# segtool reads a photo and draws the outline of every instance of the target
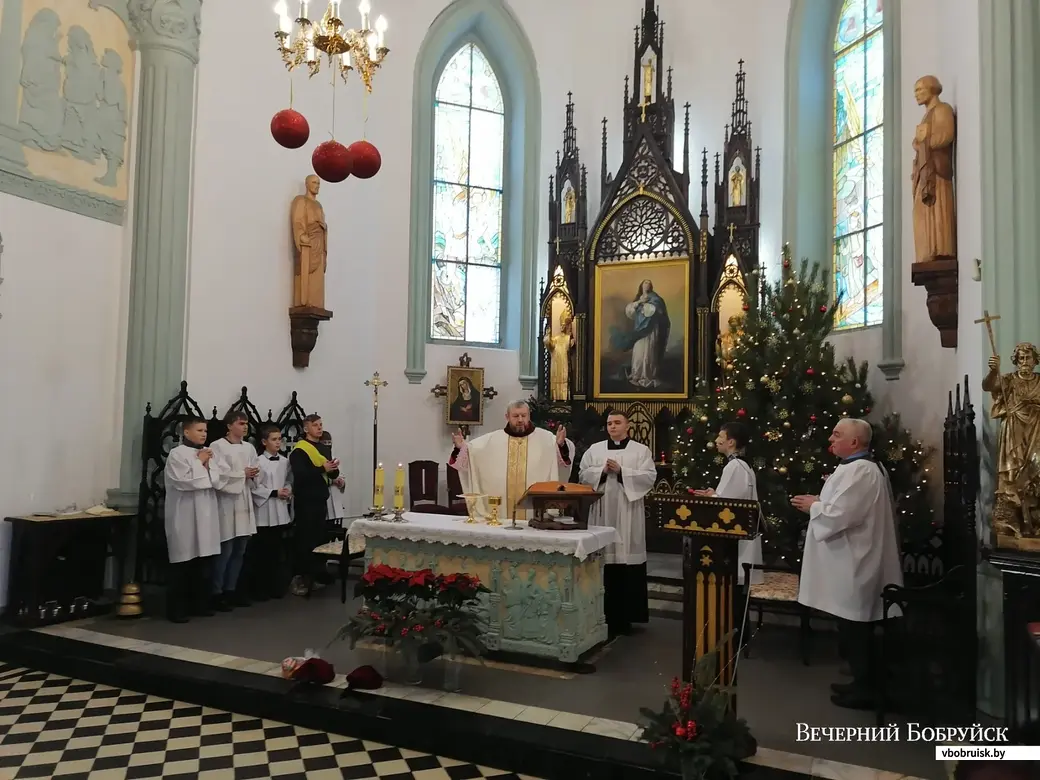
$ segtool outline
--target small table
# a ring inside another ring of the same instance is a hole
[[[115,601],[103,599],[105,569],[110,547],[115,561],[117,590],[123,585],[131,520],[137,515],[132,513],[116,512],[93,514],[83,512],[64,515],[29,515],[4,518],[13,525],[7,604],[4,613],[4,621],[25,627],[33,627],[102,614],[110,611]]]
[[[515,652],[571,663],[609,638],[603,608],[603,550],[617,538],[614,528],[594,527],[587,530],[549,531],[532,529],[523,524],[518,529],[467,522],[462,517],[405,512],[404,522],[364,519],[354,521],[347,534],[350,552],[365,551],[366,565],[381,564],[411,571],[430,569],[439,574],[464,573],[475,576],[491,591],[479,601],[478,615],[487,630],[482,639],[487,650]]]

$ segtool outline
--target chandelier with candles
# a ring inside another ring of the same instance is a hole
[[[384,16],[379,16],[372,27],[370,0],[362,0],[358,7],[361,19],[360,29],[347,29],[341,18],[341,0],[330,0],[322,17],[316,22],[309,18],[310,0],[300,0],[299,16],[294,21],[288,16],[286,4],[282,2],[276,10],[279,16],[279,28],[275,35],[283,61],[290,71],[305,65],[312,77],[321,71],[321,54],[326,55],[329,67],[337,69],[345,81],[352,69],[358,73],[368,92],[372,91],[373,76],[389,51],[385,44],[385,36],[388,24]]]
[[[372,92],[373,78],[389,51],[386,45],[387,20],[381,15],[372,24],[370,0],[361,0],[359,6],[360,24],[359,28],[347,28],[341,17],[342,0],[330,0],[322,16],[316,21],[310,18],[311,0],[299,0],[299,12],[295,19],[290,18],[286,0],[280,0],[275,10],[279,20],[279,27],[275,34],[280,55],[290,75],[297,69],[305,66],[311,78],[322,70],[322,54],[332,74],[332,140],[318,144],[312,155],[312,167],[322,179],[332,182],[342,181],[352,174],[359,178],[370,178],[381,168],[381,158],[377,149],[364,138],[347,147],[335,140],[335,94],[336,72],[346,83],[351,70],[356,72],[364,86],[366,96]],[[290,83],[290,106],[274,115],[271,124],[272,137],[282,146],[293,149],[303,146],[310,137],[310,127],[305,117],[293,109]]]

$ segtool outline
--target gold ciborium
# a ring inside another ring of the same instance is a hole
[[[501,522],[499,520],[499,508],[502,502],[502,498],[499,496],[488,496],[487,501],[490,511],[490,515],[487,521],[487,525],[492,526],[501,526]]]
[[[477,503],[483,496],[483,494],[475,493],[465,493],[461,495],[465,500],[467,511],[467,518],[465,522],[472,524],[479,522],[476,515],[477,509]]]

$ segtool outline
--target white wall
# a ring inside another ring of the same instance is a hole
[[[876,364],[882,358],[881,328],[834,335],[832,340],[838,353],[871,362],[871,383],[878,413],[899,412],[915,434],[933,446],[940,446],[949,390],[967,373],[971,374],[973,398],[980,399],[982,329],[973,323],[981,306],[981,285],[971,279],[972,259],[981,256],[981,161],[978,17],[978,0],[912,0],[902,2],[901,90],[902,206],[902,351],[906,366],[898,381],[887,382]],[[914,254],[910,176],[913,162],[912,140],[924,110],[914,101],[913,86],[918,77],[935,74],[944,86],[942,98],[954,107],[958,116],[958,139],[956,165],[958,252],[960,263],[960,308],[957,350],[943,349],[927,313],[925,288],[912,286],[910,278]]]
[[[119,327],[123,306],[124,228],[8,195],[0,194],[0,230],[4,246],[0,269],[4,281],[0,293],[0,399],[0,428],[8,433],[8,445],[0,449],[0,472],[8,476],[0,482],[0,506],[5,516],[63,509],[75,503],[80,509],[102,502],[117,480],[120,427],[116,399],[122,395],[121,353],[125,352],[125,330]],[[0,604],[6,603],[7,565],[10,553],[10,523],[0,523]]]
[[[373,11],[389,18],[389,55],[368,101],[367,137],[382,151],[383,167],[375,179],[323,185],[320,198],[327,214],[330,247],[326,305],[336,316],[322,325],[310,369],[292,369],[286,308],[290,305],[291,277],[288,207],[310,171],[310,149],[328,136],[331,123],[331,88],[325,75],[295,80],[295,107],[308,117],[312,132],[309,146],[297,151],[281,150],[268,135],[270,117],[288,104],[289,82],[273,44],[274,14],[245,0],[204,4],[203,30],[236,28],[238,44],[230,48],[218,37],[203,35],[200,61],[187,369],[190,391],[208,413],[214,403],[222,412],[245,384],[263,414],[284,404],[295,389],[307,411],[322,414],[342,456],[352,452],[357,461],[347,464],[354,510],[369,504],[372,394],[362,383],[377,369],[391,384],[380,393],[380,459],[388,464],[422,458],[444,460],[451,443],[441,404],[430,392],[465,348],[432,346],[427,349],[427,377],[421,385],[409,385],[404,377],[407,317],[409,181],[413,65],[423,37],[445,1],[378,0]],[[691,102],[691,149],[721,151],[724,125],[729,121],[737,59],[745,58],[751,115],[762,151],[763,257],[778,256],[780,243],[784,29],[788,2],[661,2],[667,63],[673,66],[676,103]],[[574,91],[578,136],[594,197],[592,219],[598,206],[600,118],[607,114],[610,124],[610,169],[619,165],[623,78],[632,71],[632,29],[639,21],[643,0],[527,0],[510,4],[535,48],[542,90],[542,214],[547,211],[545,191],[562,135],[567,90]],[[486,367],[486,381],[502,394],[488,408],[484,433],[498,422],[509,399],[523,396],[515,351],[467,349],[475,365]],[[359,84],[337,87],[337,138],[347,144],[362,136],[363,106]],[[616,48],[616,56],[590,56],[590,40]],[[749,19],[755,20],[742,41],[717,31],[743,29]],[[697,187],[692,211],[700,211]],[[542,238],[547,241],[547,220],[543,217]]]

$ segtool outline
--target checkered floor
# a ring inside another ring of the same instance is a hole
[[[386,780],[469,780],[473,778],[495,778],[499,780],[533,780],[515,774],[338,735],[325,733],[0,664],[0,778],[85,778],[103,780],[126,778],[298,778],[307,780],[380,778]]]

